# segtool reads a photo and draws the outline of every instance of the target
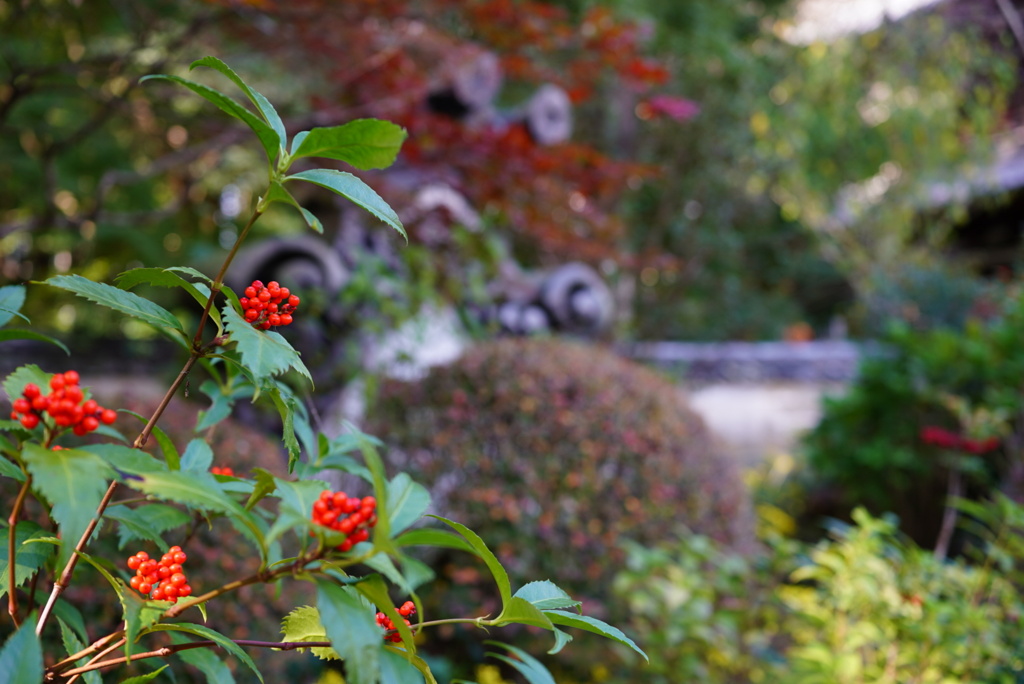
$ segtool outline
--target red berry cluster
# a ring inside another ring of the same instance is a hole
[[[101,423],[109,425],[116,421],[117,414],[114,410],[106,409],[91,399],[83,401],[84,395],[83,391],[78,385],[80,377],[76,371],[71,370],[53,375],[49,382],[50,393],[44,396],[40,387],[32,383],[25,384],[21,398],[14,401],[11,419],[20,421],[23,427],[30,429],[36,428],[47,413],[55,424],[59,428],[73,428],[74,434],[81,436],[97,429]]]
[[[377,612],[376,617],[377,624],[387,632],[393,632],[384,636],[385,640],[395,642],[401,642],[401,638],[399,634],[395,629],[393,622],[382,612]],[[412,601],[407,601],[401,606],[395,609],[403,619],[406,625],[411,626],[411,622],[408,618],[416,613],[415,606]]]
[[[188,597],[193,592],[181,567],[188,557],[179,546],[172,546],[161,558],[159,562],[150,558],[144,550],[128,558],[127,564],[128,568],[136,571],[136,575],[131,578],[130,586],[144,595],[148,594],[150,599],[176,602],[178,598]]]
[[[291,294],[289,289],[281,286],[275,281],[271,281],[264,287],[262,281],[257,280],[244,290],[244,296],[240,300],[245,319],[255,327],[266,330],[274,326],[284,326],[292,323],[292,315],[300,303],[299,297]]]
[[[355,497],[349,498],[344,491],[334,492],[325,489],[313,506],[312,515],[313,522],[340,532],[348,538],[336,548],[344,552],[349,550],[355,544],[369,539],[369,529],[377,524],[376,499],[370,496],[362,498]]]
[[[1000,439],[993,437],[982,440],[967,438],[937,426],[926,426],[920,430],[920,438],[923,443],[947,449],[963,451],[978,455],[984,454],[999,447]]]
[[[219,467],[215,466],[210,468],[211,474],[225,476],[229,476],[234,477],[235,475],[231,467]]]

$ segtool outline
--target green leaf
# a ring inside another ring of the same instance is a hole
[[[556,684],[554,678],[542,663],[526,652],[510,645],[492,641],[485,641],[488,645],[506,649],[512,657],[490,651],[488,655],[504,662],[512,667],[525,677],[530,684]]]
[[[223,311],[225,321],[232,340],[236,343],[242,364],[256,377],[258,383],[294,368],[312,383],[312,377],[300,359],[297,351],[278,333],[271,331],[259,331],[246,321],[230,306],[226,305]]]
[[[522,598],[513,596],[503,608],[502,612],[494,621],[495,625],[514,624],[524,624],[536,626],[548,629],[553,629],[552,621],[540,610],[528,601]]]
[[[285,178],[285,182],[293,180],[304,180],[328,189],[346,198],[365,209],[392,227],[407,239],[406,233],[400,219],[393,209],[371,188],[358,178],[350,173],[329,169],[314,169],[294,174]]]
[[[62,275],[48,278],[45,283],[58,288],[66,290],[86,299],[141,320],[157,328],[166,330],[178,334],[183,341],[188,339],[180,322],[173,314],[150,301],[132,293],[104,283],[98,283],[78,275]]]
[[[497,584],[502,601],[503,611],[512,598],[510,582],[507,573],[496,557],[477,534],[465,526],[461,524],[436,515],[430,515],[453,528],[457,532],[470,544],[474,553],[483,560],[491,572]]]
[[[158,669],[143,675],[136,676],[123,680],[119,684],[145,684],[153,680],[170,665],[163,665]]]
[[[300,410],[297,399],[289,394],[285,395],[276,387],[267,392],[278,411],[282,421],[282,441],[289,454],[288,473],[292,472],[301,452],[299,444],[295,434],[294,419],[296,412]]]
[[[374,612],[353,587],[342,587],[324,580],[318,580],[318,608],[325,631],[334,649],[345,662],[347,684],[376,684],[380,676],[380,659],[384,644],[380,627],[376,624]]]
[[[555,638],[555,642],[552,647],[552,648],[546,652],[553,655],[558,653],[569,643],[573,640],[573,637],[564,631],[553,626],[552,630]]]
[[[323,228],[322,224],[317,217],[299,204],[287,189],[276,180],[271,182],[267,194],[263,199],[263,203],[268,204],[276,202],[288,204],[294,207],[298,210],[309,227],[319,233],[323,234]]]
[[[17,315],[27,321],[28,319],[18,313],[23,305],[25,300],[26,288],[20,285],[10,285],[0,287],[0,326],[6,325],[15,315]]]
[[[8,329],[0,330],[0,342],[18,339],[27,339],[45,342],[52,344],[60,348],[70,357],[70,351],[65,344],[54,338],[34,331],[14,328]]]
[[[214,381],[207,378],[200,386],[200,390],[211,399],[211,406],[200,413],[195,430],[198,433],[216,424],[230,416],[235,402],[239,395],[237,391],[227,391]]]
[[[545,580],[531,582],[525,585],[515,592],[514,596],[522,598],[529,602],[539,609],[544,610],[570,608],[577,608],[581,606],[581,602],[573,600],[569,594],[550,581]]]
[[[119,597],[124,613],[126,643],[124,647],[126,658],[130,659],[138,638],[160,620],[169,603],[162,601],[147,601],[129,587],[122,584],[119,593]]]
[[[15,586],[20,587],[32,577],[38,569],[42,567],[53,554],[54,548],[47,544],[29,543],[29,540],[46,537],[50,534],[34,522],[22,521],[17,524],[15,532]],[[10,585],[9,572],[9,528],[0,529],[0,597],[6,595]]]
[[[312,128],[291,155],[295,159],[306,157],[328,158],[343,161],[360,170],[383,169],[393,164],[400,148],[407,135],[403,128],[393,123],[374,119],[357,119],[339,126],[324,128]]]
[[[118,531],[119,549],[123,549],[129,542],[138,539],[145,539],[155,542],[165,553],[170,546],[162,539],[162,534],[170,530],[187,524],[191,519],[190,515],[181,510],[165,504],[151,502],[133,509],[122,506],[115,506],[107,509],[104,517],[119,523]]]
[[[395,539],[396,545],[401,546],[427,546],[456,549],[471,553],[475,553],[473,546],[462,537],[446,530],[426,528],[419,528],[404,533]]]
[[[419,520],[430,506],[431,500],[428,490],[418,483],[414,482],[407,473],[402,472],[397,475],[388,483],[387,492],[387,501],[390,520],[390,533],[394,535],[403,531]]]
[[[172,470],[176,470],[180,469],[180,460],[178,452],[173,443],[164,431],[157,426],[153,426],[151,434],[156,440],[161,449],[163,456],[168,468]],[[135,412],[124,409],[120,409],[120,411],[136,418],[144,424],[148,422],[147,418]]]
[[[69,559],[73,549],[94,516],[113,473],[107,464],[92,453],[75,449],[55,451],[30,443],[25,445],[23,455],[26,465],[33,478],[34,485],[50,504],[52,517],[58,523],[63,542],[58,557],[58,566],[63,567]]]
[[[628,637],[620,630],[598,619],[591,617],[559,610],[544,610],[545,615],[555,624],[574,627],[600,635],[628,646],[649,661],[647,655]]]
[[[246,510],[250,510],[261,500],[276,490],[276,485],[275,476],[271,473],[263,468],[255,467],[252,471],[255,482],[254,489],[244,507]]]
[[[200,471],[205,472],[209,471],[213,463],[214,455],[210,446],[205,440],[196,438],[190,441],[186,448],[185,453],[181,456],[180,466],[182,471]]]
[[[371,575],[361,582],[353,586],[390,619],[398,631],[405,649],[411,654],[415,654],[416,648],[410,627],[406,625],[403,618],[399,615],[392,602],[389,593],[388,588],[380,575]]]
[[[268,534],[268,541],[276,540],[279,536],[292,527],[297,527],[301,539],[305,540],[306,531],[315,529],[311,519],[313,505],[323,490],[327,487],[326,483],[320,480],[306,480],[290,481],[274,477],[275,487],[281,499],[278,517]]]
[[[72,604],[62,598],[57,600],[54,606],[53,614],[58,617],[71,627],[77,635],[84,641],[88,640],[88,636],[84,620],[79,610]]]
[[[436,680],[433,676],[426,662],[421,658],[405,650],[386,645],[381,658],[381,684],[436,684]]]
[[[119,444],[103,443],[83,446],[79,450],[95,454],[121,473],[137,475],[152,473],[167,472],[167,466],[143,451]]]
[[[140,284],[147,284],[158,287],[181,288],[190,294],[201,306],[205,307],[209,297],[208,289],[204,292],[199,290],[195,285],[176,274],[173,269],[149,268],[137,268],[119,274],[115,279],[115,283],[120,289],[130,290]],[[220,315],[216,308],[211,307],[210,314],[218,329],[222,329]]]
[[[85,644],[78,637],[68,626],[65,622],[58,617],[58,622],[60,629],[63,644],[69,656],[79,652],[85,648]],[[94,670],[82,673],[82,679],[85,684],[102,684],[99,671]],[[88,657],[83,657],[76,661],[76,665],[80,666],[85,664],[88,660]]]
[[[239,87],[256,107],[264,119],[276,133],[280,141],[282,151],[287,143],[287,134],[283,122],[275,109],[263,95],[249,86],[226,64],[215,57],[208,56],[193,62],[190,66],[190,71],[199,66],[206,66],[214,69],[226,76]]]
[[[264,681],[262,675],[251,657],[233,641],[222,634],[216,631],[201,625],[190,623],[176,623],[172,624],[161,624],[153,626],[149,631],[177,631],[192,634],[215,642],[242,662],[255,674],[260,681]]]
[[[199,669],[209,684],[235,684],[235,680],[228,665],[221,660],[220,656],[208,648],[193,648],[193,649],[178,651],[175,655],[185,662]],[[192,641],[179,634],[171,634],[172,643],[178,644],[189,643]]]
[[[283,642],[329,641],[320,618],[319,612],[315,607],[303,606],[295,609],[285,617],[282,623]],[[315,656],[323,660],[338,660],[341,658],[333,648],[323,647],[314,647],[310,650]],[[301,652],[306,649],[295,649]]]
[[[33,615],[23,623],[19,629],[6,642],[0,652],[0,682],[7,684],[39,684],[43,679],[44,674],[43,665],[43,655],[40,641],[35,632],[37,618]]]
[[[274,129],[251,112],[221,92],[203,85],[174,75],[155,74],[143,77],[140,82],[151,80],[167,80],[185,86],[219,108],[226,113],[242,121],[254,131],[262,144],[270,161],[276,160],[281,147],[281,138]]]
[[[37,366],[33,364],[28,364],[18,368],[6,377],[3,382],[3,388],[8,398],[11,403],[21,397],[25,386],[31,382],[45,391],[52,375],[43,371]]]

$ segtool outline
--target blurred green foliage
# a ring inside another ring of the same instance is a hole
[[[874,518],[860,508],[853,513],[853,525],[835,524],[830,538],[812,545],[798,544],[773,532],[766,535],[764,552],[753,557],[727,552],[700,535],[648,549],[630,546],[629,566],[616,580],[616,594],[630,604],[633,630],[651,646],[651,667],[623,665],[608,681],[707,682],[716,684],[756,682],[787,684],[878,682],[1017,682],[1024,674],[1019,645],[1024,627],[1019,572],[1023,558],[1024,509],[1003,496],[971,509],[979,535],[977,563],[938,560],[900,535],[892,519]]]

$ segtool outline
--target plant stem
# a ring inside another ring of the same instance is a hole
[[[8,590],[9,594],[8,611],[16,628],[20,627],[17,615],[16,576],[16,530],[17,522],[31,483],[31,476],[26,473],[26,478],[17,496],[8,520],[9,525],[8,534],[8,565],[9,585]]]
[[[953,534],[958,513],[953,501],[962,495],[962,475],[955,462],[950,468],[946,506],[940,531],[934,551],[934,559],[941,560],[946,558]]]
[[[122,638],[118,641],[117,641],[101,651],[87,662],[85,666],[92,665],[107,655],[121,646],[126,642],[126,638]],[[75,680],[79,679],[82,673],[77,673],[72,675],[66,684],[72,684]]]
[[[59,578],[55,584],[46,604],[40,614],[36,630],[36,635],[41,635],[55,603],[69,583],[80,554],[84,549],[91,535],[95,529],[116,489],[118,483],[115,479],[109,485],[97,509],[96,513],[83,533]]]
[[[178,388],[185,379],[193,366],[198,359],[201,353],[198,349],[193,349],[187,361],[156,409],[133,444],[133,448],[139,449],[145,445],[153,429],[173,397]],[[198,334],[201,334],[202,327]]]

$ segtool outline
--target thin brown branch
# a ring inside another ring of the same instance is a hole
[[[9,594],[8,611],[16,628],[20,626],[17,614],[18,610],[16,592],[16,532],[17,523],[25,500],[31,484],[31,478],[28,474],[17,496],[8,519],[9,526],[8,533],[8,565],[9,585],[8,590]]]
[[[127,642],[125,638],[121,638],[120,640],[112,644],[97,654],[86,663],[85,666],[92,665]],[[73,684],[73,682],[80,678],[83,673],[79,673],[71,676],[71,677],[66,684]]]

